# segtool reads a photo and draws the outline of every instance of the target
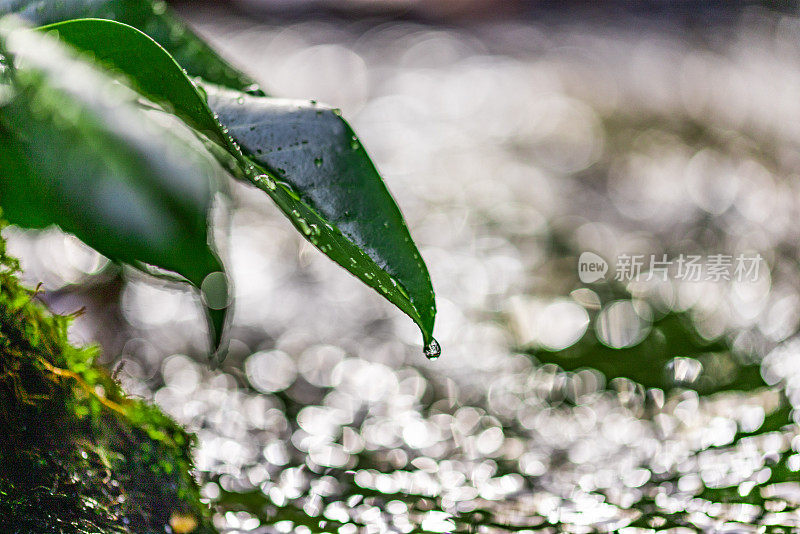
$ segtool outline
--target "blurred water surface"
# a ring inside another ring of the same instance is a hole
[[[746,10],[734,26],[690,28],[645,21],[486,22],[465,27],[428,26],[420,23],[316,20],[258,22],[212,8],[183,8],[183,14],[228,57],[258,78],[274,95],[316,99],[341,107],[387,180],[431,271],[440,309],[436,333],[444,352],[435,363],[423,358],[415,325],[304,242],[264,196],[243,186],[234,188],[236,210],[220,232],[237,292],[231,356],[222,370],[210,371],[202,360],[205,340],[199,308],[191,294],[132,273],[125,278],[78,242],[55,231],[37,234],[8,230],[12,252],[22,257],[29,282],[43,281],[57,310],[89,306],[71,333],[76,340],[100,340],[129,392],[152,399],[199,436],[197,463],[205,498],[220,505],[216,522],[225,532],[605,532],[779,532],[800,526],[800,435],[792,408],[800,401],[800,250],[800,19]],[[611,259],[623,254],[761,254],[766,263],[757,280],[604,282],[582,284],[576,263],[583,250]]]

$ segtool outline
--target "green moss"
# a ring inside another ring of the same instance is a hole
[[[65,341],[70,318],[51,314],[35,297],[35,292],[21,286],[17,280],[18,262],[6,255],[5,244],[0,238],[0,532],[25,534],[72,533],[213,533],[207,507],[200,502],[190,454],[193,438],[154,406],[126,397],[112,377],[95,364],[96,348],[75,348]]]

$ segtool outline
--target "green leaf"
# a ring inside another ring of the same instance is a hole
[[[124,74],[133,86],[152,100],[170,109],[214,142],[208,144],[209,150],[236,176],[249,181],[267,193],[302,234],[320,250],[409,315],[420,327],[428,356],[438,356],[438,346],[432,336],[435,314],[434,294],[426,267],[410,236],[399,210],[361,144],[337,110],[314,103],[259,97],[205,83],[199,91],[163,49],[141,32],[122,24],[99,20],[64,21],[44,28]]]
[[[199,288],[223,268],[208,243],[207,217],[214,194],[214,165],[201,148],[192,145],[193,137],[174,133],[184,126],[161,112],[147,111],[136,102],[142,97],[118,84],[90,64],[75,57],[56,42],[7,18],[0,20],[0,53],[7,63],[0,80],[0,204],[8,221],[33,228],[56,224],[110,258],[133,265],[148,264],[179,273]],[[215,347],[221,339],[225,308],[209,311]]]
[[[258,186],[272,196],[309,240],[338,263],[377,290],[416,321],[422,330],[425,344],[431,343],[435,314],[434,294],[426,267],[411,237],[399,210],[362,145],[338,110],[314,103],[251,96],[207,86],[210,106],[251,161],[285,187],[290,195],[279,200],[267,181],[256,182]]]
[[[42,26],[39,30],[52,33],[78,50],[91,52],[91,59],[110,69],[125,74],[133,88],[159,104],[167,111],[174,113],[205,136],[223,146],[228,146],[230,139],[210,112],[205,98],[191,82],[187,83],[187,76],[171,56],[153,39],[128,25],[113,21],[98,19],[79,19]]]
[[[40,26],[73,19],[86,18],[96,18],[113,20],[133,26],[151,37],[167,50],[191,76],[200,76],[209,82],[255,94],[263,94],[252,79],[233,67],[175,16],[164,1],[155,0],[0,0],[0,15],[16,14],[35,26]]]

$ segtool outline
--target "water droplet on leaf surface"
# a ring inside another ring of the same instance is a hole
[[[256,181],[264,183],[268,189],[272,190],[276,190],[276,184],[274,180],[269,176],[265,174],[261,174],[256,177]]]
[[[230,305],[230,296],[228,288],[229,284],[225,272],[217,271],[206,276],[200,286],[202,300],[207,307],[215,310],[224,309]]]

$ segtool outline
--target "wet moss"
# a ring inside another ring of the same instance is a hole
[[[25,534],[118,533],[214,533],[207,507],[201,503],[190,456],[193,438],[154,406],[126,397],[115,380],[95,363],[97,349],[72,347],[66,340],[70,317],[53,315],[36,299],[36,291],[22,287],[17,279],[18,262],[6,254],[4,242],[0,238],[0,532]]]

